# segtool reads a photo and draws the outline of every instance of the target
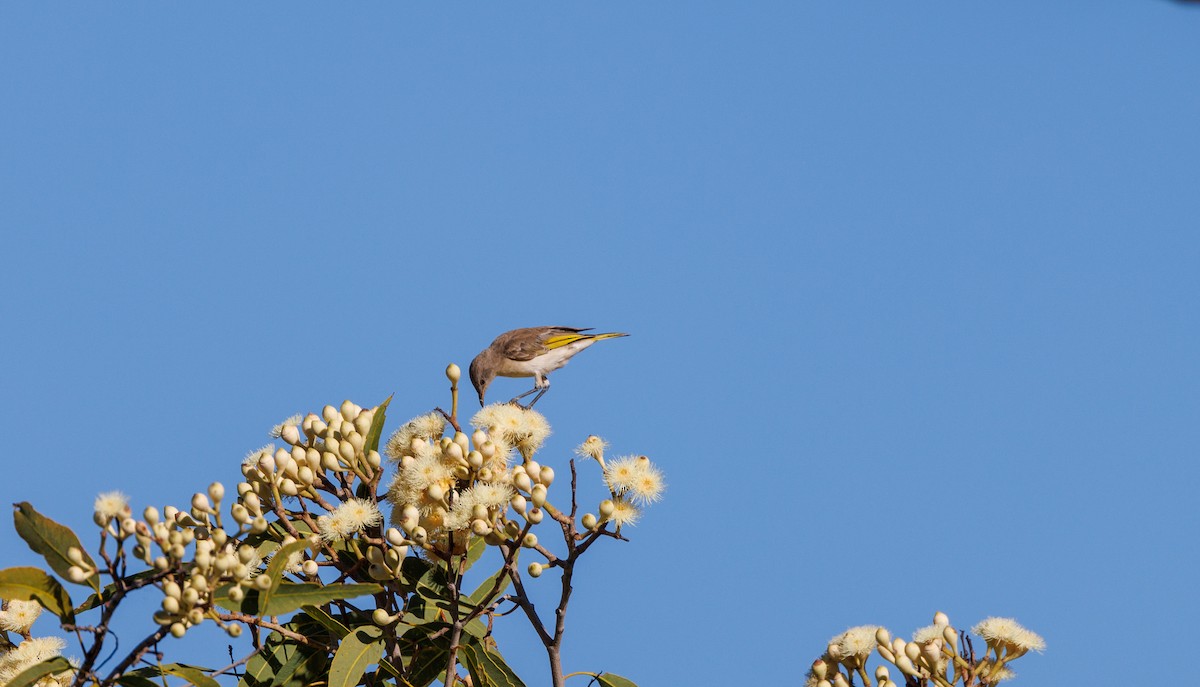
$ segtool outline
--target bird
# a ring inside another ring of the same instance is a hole
[[[538,393],[524,408],[531,408],[549,388],[548,374],[562,367],[576,354],[600,340],[628,336],[626,333],[616,332],[597,334],[586,334],[593,329],[553,326],[518,328],[503,333],[473,359],[469,368],[469,375],[483,407],[486,390],[496,376],[515,377],[535,377],[534,388],[508,401],[519,405],[519,400],[533,393]]]

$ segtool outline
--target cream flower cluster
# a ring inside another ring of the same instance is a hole
[[[445,554],[464,552],[472,535],[489,536],[509,526],[505,515],[510,505],[528,510],[525,497],[517,495],[521,484],[527,494],[533,490],[535,482],[542,483],[543,471],[538,465],[534,476],[529,469],[537,463],[509,467],[513,448],[522,446],[532,454],[549,433],[549,425],[539,413],[514,406],[497,404],[482,409],[471,422],[477,428],[469,438],[464,432],[456,432],[453,437],[445,436],[446,422],[436,413],[415,418],[396,431],[386,444],[385,452],[398,469],[388,488],[388,499],[393,506],[391,522],[402,530],[418,546]],[[552,482],[554,472],[547,467],[546,477]],[[548,483],[540,486],[543,495]]]
[[[1046,647],[1041,637],[1009,618],[988,618],[972,628],[972,632],[984,638],[987,649],[982,657],[959,650],[959,632],[950,623],[947,615],[938,611],[932,624],[915,631],[909,641],[899,637],[893,638],[885,628],[877,626],[862,626],[850,629],[830,640],[824,655],[813,664],[806,683],[806,687],[844,687],[852,683],[856,675],[860,677],[863,685],[870,687],[871,683],[866,670],[866,660],[873,650],[899,670],[904,677],[944,687],[949,687],[957,683],[992,685],[1015,676],[1006,664],[1031,650],[1040,651]],[[879,666],[874,673],[878,687],[897,687],[886,666]]]
[[[272,432],[285,442],[286,447],[276,447],[272,444],[249,454],[243,462],[242,472],[246,479],[245,488],[239,485],[239,496],[249,515],[260,514],[262,504],[272,507],[287,497],[314,497],[327,472],[351,474],[369,483],[382,464],[378,451],[365,450],[366,439],[378,408],[364,409],[348,400],[338,408],[328,405],[324,407],[320,416],[313,414],[288,418]],[[248,521],[243,513],[234,513],[240,524]]]
[[[95,502],[95,522],[121,546],[129,539],[133,539],[132,555],[163,575],[158,585],[163,593],[161,608],[153,618],[177,637],[213,615],[212,593],[221,585],[230,584],[229,598],[241,602],[249,589],[269,587],[272,581],[258,575],[265,568],[262,556],[270,553],[246,542],[248,536],[263,534],[271,525],[267,515],[281,515],[288,520],[280,547],[305,538],[310,547],[291,554],[284,571],[315,579],[320,565],[316,557],[322,545],[355,535],[382,522],[383,515],[371,500],[350,498],[336,505],[325,502],[317,492],[346,493],[344,487],[357,479],[369,484],[379,473],[382,461],[378,452],[366,449],[366,439],[379,408],[365,409],[347,400],[338,408],[326,405],[320,415],[292,416],[270,431],[287,445],[283,449],[272,445],[250,452],[241,465],[245,480],[237,485],[237,497],[227,510],[232,522],[223,520],[221,510],[226,491],[222,483],[214,483],[204,492],[196,493],[187,512],[171,506],[145,509],[142,520],[132,519],[127,497],[115,492],[100,495]],[[80,583],[96,572],[81,552],[73,547],[66,552],[73,565],[67,576]],[[289,499],[305,499],[327,511],[324,515],[309,517],[307,505],[302,514],[291,513],[283,507]],[[234,637],[241,633],[241,625],[217,622]],[[389,540],[405,543],[397,532],[389,532]],[[390,554],[402,557],[406,549]]]
[[[61,655],[66,642],[56,637],[26,638],[15,647],[7,651],[0,650],[0,685],[7,685],[17,676],[25,670],[44,661]],[[45,677],[33,683],[33,687],[66,687],[72,684],[76,673],[72,670],[66,670],[61,673]],[[10,605],[18,602],[10,601]]]

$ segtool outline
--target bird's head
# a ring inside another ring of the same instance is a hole
[[[481,407],[485,404],[484,400],[487,387],[494,378],[496,374],[481,360],[482,356],[477,356],[472,362],[469,368],[469,376],[474,387],[477,392]]]

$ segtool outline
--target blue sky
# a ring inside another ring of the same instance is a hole
[[[183,503],[214,479],[236,483],[240,459],[283,417],[349,398],[367,406],[395,393],[389,429],[445,400],[445,363],[465,364],[501,330],[552,323],[631,332],[631,337],[597,345],[560,372],[539,407],[556,428],[542,459],[558,466],[588,433],[605,435],[618,453],[647,453],[666,470],[671,490],[623,544],[602,547],[578,574],[565,657],[567,670],[613,670],[648,686],[739,682],[767,671],[789,685],[835,632],[873,622],[907,635],[941,609],[963,627],[990,615],[1011,615],[1047,638],[1048,652],[1018,661],[1019,684],[1119,683],[1118,666],[1095,663],[1102,646],[1189,635],[1199,606],[1195,589],[1200,391],[1196,163],[1200,156],[1200,10],[1164,0],[967,3],[939,0],[922,3],[347,4],[4,4],[0,10],[0,218],[4,239],[0,408],[9,430],[0,502],[26,501],[85,532],[96,492],[121,488],[139,506]],[[531,686],[543,681],[543,657],[528,633],[510,629],[500,642]],[[4,566],[35,562],[8,525],[0,529]],[[525,381],[499,380],[492,394],[524,391]]]

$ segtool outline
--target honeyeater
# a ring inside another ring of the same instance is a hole
[[[626,336],[625,333],[613,332],[598,334],[587,334],[591,329],[549,326],[516,329],[503,333],[473,359],[468,374],[483,406],[487,388],[496,376],[513,377],[535,377],[535,385],[532,389],[514,398],[509,402],[516,402],[529,395],[538,392],[525,408],[531,408],[549,388],[548,374],[564,366],[571,358],[597,341]]]

